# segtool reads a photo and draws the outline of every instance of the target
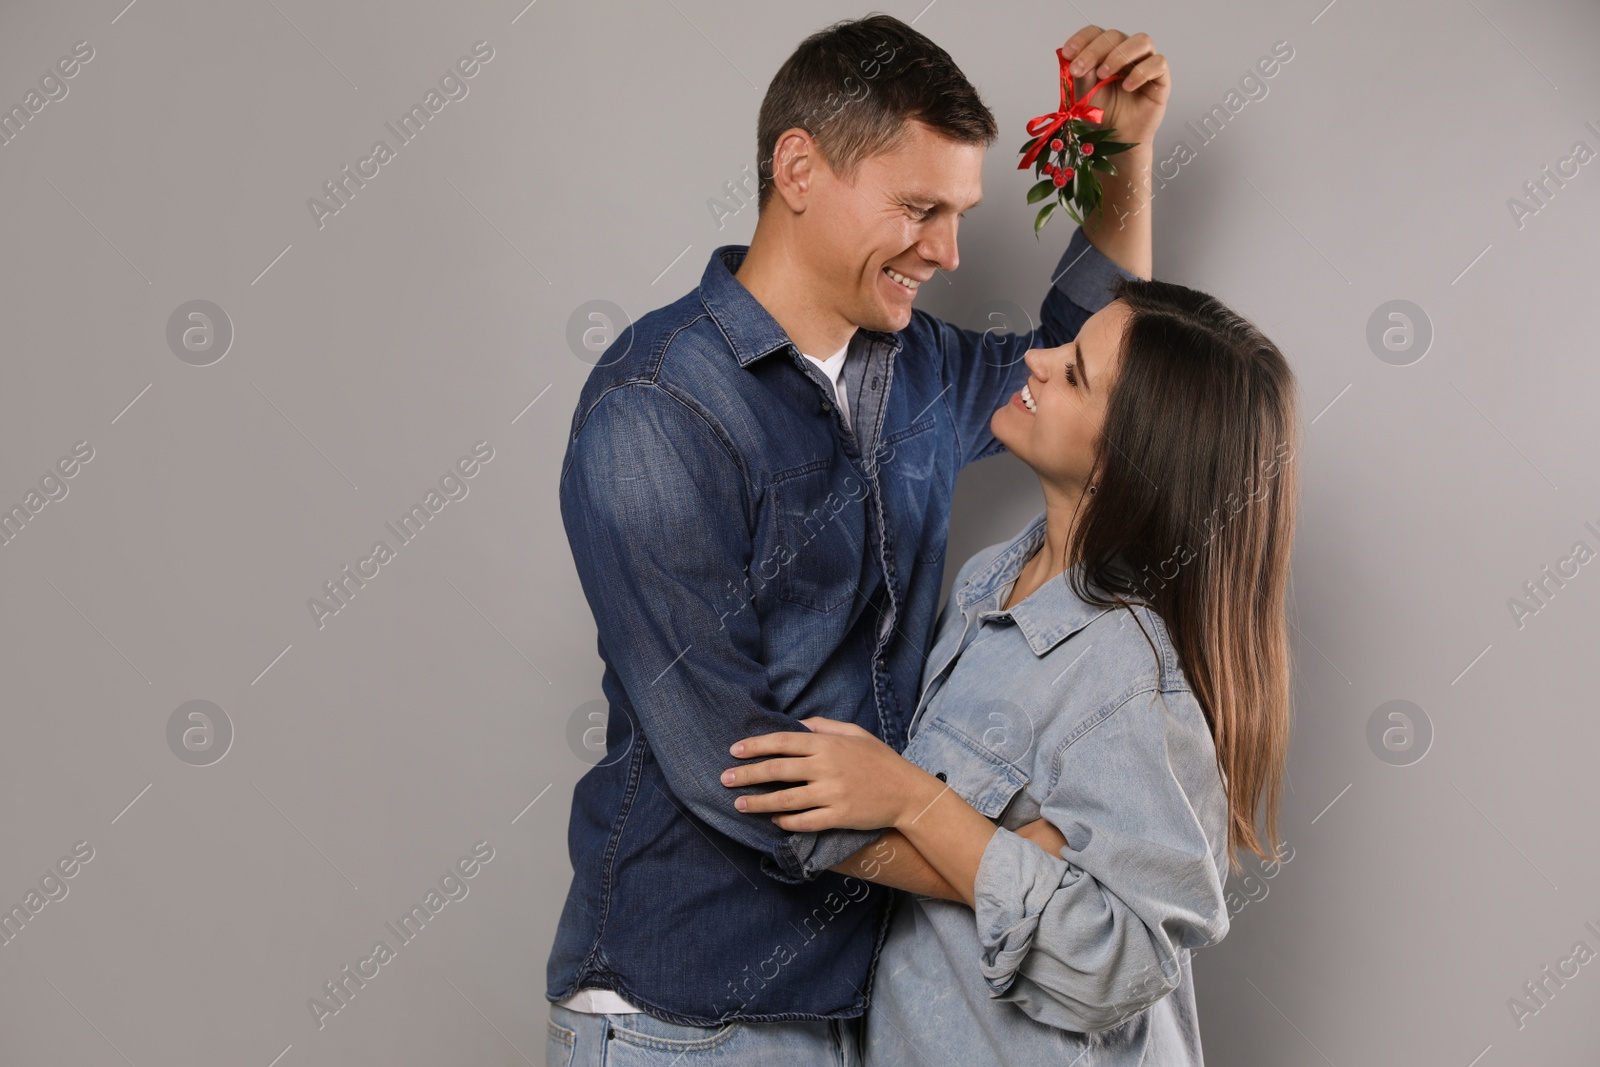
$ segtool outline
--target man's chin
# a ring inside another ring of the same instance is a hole
[[[873,307],[869,321],[858,322],[858,326],[868,329],[886,333],[897,333],[907,328],[911,320],[911,309],[908,305],[899,308]]]

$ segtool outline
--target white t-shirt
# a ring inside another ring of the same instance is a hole
[[[600,1014],[640,1013],[641,1009],[635,1007],[611,990],[588,988],[581,989],[565,1000],[558,1002],[562,1006],[577,1012]]]
[[[850,426],[850,410],[845,384],[841,377],[841,373],[849,346],[848,342],[830,358],[822,359],[806,354],[806,358],[811,360],[821,368],[833,384],[838,400],[838,404],[846,425]]]

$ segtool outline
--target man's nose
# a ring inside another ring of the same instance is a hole
[[[959,266],[959,257],[957,245],[957,219],[953,216],[949,216],[932,226],[925,229],[922,238],[918,243],[919,253],[926,259],[935,264],[938,269],[945,271],[953,271]]]

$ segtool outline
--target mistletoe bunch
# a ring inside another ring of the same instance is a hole
[[[1034,136],[1019,149],[1024,154],[1017,169],[1032,167],[1041,180],[1028,190],[1027,201],[1030,205],[1052,197],[1038,213],[1033,224],[1036,236],[1059,205],[1080,225],[1101,205],[1102,193],[1098,173],[1117,174],[1116,167],[1105,158],[1128,150],[1138,144],[1112,140],[1115,130],[1097,125],[1103,117],[1103,109],[1088,102],[1104,85],[1125,76],[1117,73],[1101,80],[1078,101],[1067,58],[1059,47],[1056,51],[1060,65],[1061,101],[1057,111],[1030,119],[1026,131]]]

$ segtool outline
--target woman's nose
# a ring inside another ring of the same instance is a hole
[[[1043,364],[1042,353],[1046,350],[1040,349],[1032,349],[1025,355],[1025,360],[1033,377],[1043,382],[1047,376],[1041,372]]]

